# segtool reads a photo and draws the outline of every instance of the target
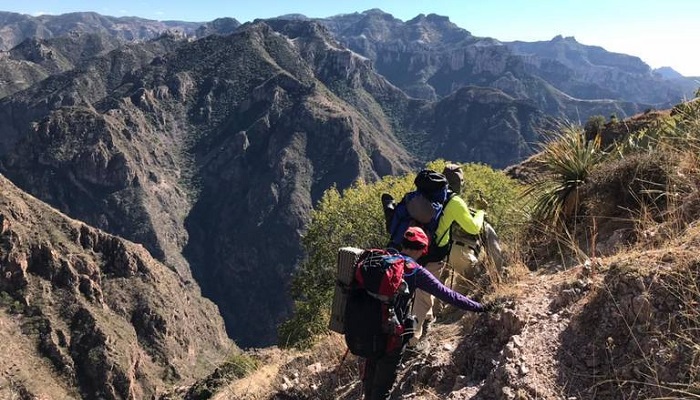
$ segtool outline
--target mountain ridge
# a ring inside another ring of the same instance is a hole
[[[0,264],[3,276],[0,280],[0,331],[4,349],[15,349],[14,357],[3,357],[0,361],[0,395],[6,397],[18,392],[33,396],[53,398],[122,398],[147,397],[169,388],[169,383],[203,377],[234,348],[227,336],[215,305],[202,297],[196,284],[185,281],[150,256],[143,246],[125,241],[72,219],[21,191],[0,174]],[[38,366],[42,374],[36,376]]]

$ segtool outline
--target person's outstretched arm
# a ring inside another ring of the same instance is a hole
[[[416,275],[415,280],[416,288],[424,291],[447,303],[468,311],[481,312],[485,311],[483,305],[445,286],[432,274],[423,267],[418,267],[415,273]]]

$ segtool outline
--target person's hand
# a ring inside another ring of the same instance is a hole
[[[489,205],[488,201],[484,198],[483,197],[479,191],[477,199],[473,203],[475,208],[479,210],[484,210],[484,211],[488,209]]]
[[[498,302],[488,302],[482,304],[484,313],[496,313],[502,310],[504,306],[502,303]]]

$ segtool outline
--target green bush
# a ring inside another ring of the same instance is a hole
[[[525,188],[499,170],[495,170],[486,165],[480,164],[466,164],[462,166],[465,182],[462,192],[462,197],[471,205],[480,193],[488,203],[487,218],[499,234],[502,240],[506,242],[512,239],[523,226],[526,220],[525,205],[522,194]]]
[[[233,381],[247,376],[259,368],[260,364],[258,360],[252,358],[242,353],[238,353],[231,356],[209,376],[203,380],[194,384],[187,393],[185,397],[188,400],[203,400],[211,398],[221,387]]]
[[[630,133],[624,140],[617,143],[615,149],[617,154],[622,157],[639,152],[660,152],[665,151],[677,154],[696,150],[700,147],[700,101],[696,100],[679,104],[674,107],[670,116],[661,117],[651,122],[645,127],[635,132]]]
[[[24,305],[22,303],[15,299],[8,293],[4,291],[0,291],[0,307],[7,308],[7,311],[11,314],[24,314],[26,310]]]
[[[586,134],[589,138],[593,138],[597,135],[601,134],[605,125],[605,117],[601,115],[595,115],[590,117],[587,121],[584,126],[584,130]]]

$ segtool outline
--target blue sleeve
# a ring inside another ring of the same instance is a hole
[[[483,306],[479,303],[443,285],[439,280],[423,267],[419,267],[415,272],[416,276],[415,280],[416,288],[423,290],[426,292],[447,303],[462,309],[470,311],[479,312],[483,311]]]

